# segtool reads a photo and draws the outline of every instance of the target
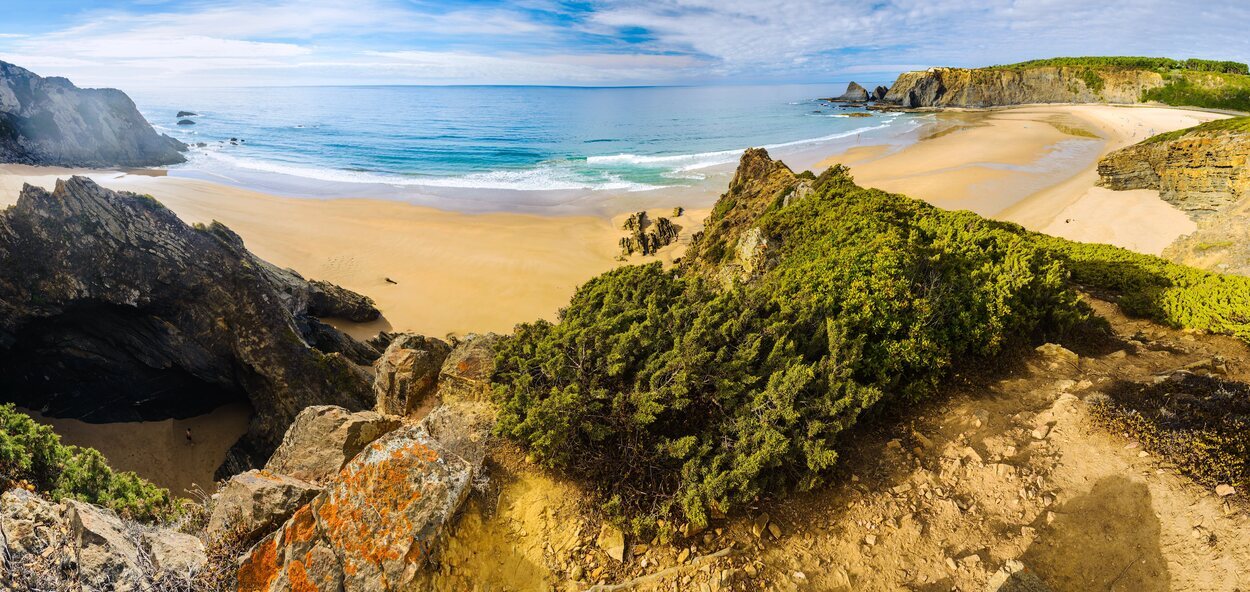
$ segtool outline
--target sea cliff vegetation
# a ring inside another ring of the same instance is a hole
[[[1000,69],[1015,70],[1044,67],[1076,67],[1142,69],[1160,71],[1182,70],[1250,75],[1250,66],[1242,62],[1195,59],[1178,60],[1169,58],[1130,56],[1085,56],[1081,57],[1061,57],[1033,60],[1010,64],[992,66],[988,69]]]
[[[101,453],[95,449],[64,445],[50,427],[39,424],[10,404],[0,406],[0,490],[5,491],[15,487],[27,488],[44,494],[54,500],[73,499],[110,508],[125,517],[148,521],[172,517],[178,510],[168,491],[141,478],[132,472],[117,472],[112,470]]]
[[[826,480],[838,458],[839,441],[865,415],[934,395],[938,383],[959,369],[978,366],[1021,343],[1101,327],[1077,295],[1078,286],[1119,302],[1126,311],[1169,324],[1250,338],[1250,279],[1209,273],[1109,246],[1081,244],[1034,233],[964,211],[945,211],[906,197],[857,186],[842,166],[814,178],[758,164],[761,151],[750,151],[708,222],[708,233],[679,266],[665,271],[659,264],[621,267],[582,285],[557,321],[524,324],[498,348],[495,395],[501,408],[499,431],[521,442],[540,463],[567,470],[599,491],[611,512],[633,519],[636,529],[673,515],[700,525],[713,515],[743,507],[758,496],[818,485]],[[766,261],[752,274],[742,274],[743,243],[763,240]],[[748,168],[773,181],[753,184],[740,178]]]

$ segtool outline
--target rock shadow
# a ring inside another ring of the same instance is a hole
[[[1038,538],[1022,557],[1023,563],[1055,592],[1102,590],[1106,591],[1163,592],[1170,590],[1170,576],[1160,544],[1160,523],[1153,509],[1149,490],[1145,484],[1119,475],[1100,479],[1088,493],[1072,500],[1055,509],[1053,523],[1040,529]]]

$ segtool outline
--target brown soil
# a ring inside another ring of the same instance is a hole
[[[451,536],[438,568],[420,587],[432,590],[900,590],[935,591],[995,589],[1011,570],[1025,570],[1015,578],[1036,576],[1053,591],[1232,591],[1250,588],[1250,516],[1238,494],[1225,498],[1178,475],[1173,467],[1123,436],[1105,432],[1090,421],[1085,400],[1115,380],[1156,381],[1196,362],[1222,356],[1230,380],[1250,379],[1250,349],[1235,339],[1176,331],[1123,317],[1114,305],[1094,300],[1093,307],[1111,322],[1114,338],[1071,347],[1082,354],[1075,362],[1058,354],[1030,352],[1018,367],[985,370],[985,375],[956,377],[948,393],[929,404],[862,426],[846,453],[835,485],[778,501],[765,500],[745,514],[714,522],[707,531],[672,541],[628,541],[625,562],[617,562],[595,545],[600,520],[578,487],[525,463],[511,446],[499,446],[490,465],[491,487],[474,495]],[[778,536],[765,527],[758,537],[751,528],[766,513]]]

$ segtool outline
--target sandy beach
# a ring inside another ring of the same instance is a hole
[[[970,112],[945,112],[919,142],[896,150],[883,146],[864,146],[831,156],[817,165],[821,168],[840,162],[848,165],[859,184],[914,196],[946,209],[968,209],[986,216],[1016,222],[1028,228],[1074,240],[1112,244],[1145,253],[1158,254],[1175,239],[1196,229],[1194,223],[1176,208],[1159,199],[1157,192],[1146,190],[1117,192],[1097,187],[1096,161],[1104,154],[1159,133],[1188,127],[1227,116],[1216,113],[1159,107],[1092,105],[1046,105]]]

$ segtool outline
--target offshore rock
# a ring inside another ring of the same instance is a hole
[[[231,474],[258,465],[275,448],[298,412],[309,405],[332,404],[359,409],[370,405],[372,397],[367,372],[339,354],[317,351],[299,327],[311,323],[310,304],[319,290],[292,271],[280,269],[253,256],[235,233],[221,225],[189,227],[152,197],[110,191],[83,177],[58,181],[54,192],[26,185],[15,205],[0,214],[0,391],[7,399],[53,417],[71,417],[95,422],[153,420],[194,416],[229,402],[248,400],[256,412],[251,428],[226,460]]]
[[[44,78],[15,65],[0,61],[0,163],[94,167],[124,167],[169,165],[184,162],[185,144],[154,131],[125,93],[112,89],[79,89],[66,79],[57,77]]]
[[[404,334],[394,338],[375,364],[375,374],[374,391],[376,403],[375,409],[380,413],[394,415],[409,415],[418,411],[425,403],[430,402],[438,387],[438,379],[443,365],[452,348],[443,341],[418,335]]]
[[[833,101],[844,102],[865,102],[869,100],[869,94],[867,90],[856,82],[850,82],[846,91],[840,96],[833,99]]]
[[[279,474],[314,483],[324,482],[338,473],[341,468],[368,445],[401,425],[398,418],[386,416],[370,411],[353,412],[338,406],[312,406],[301,411],[287,431],[280,445],[266,464],[265,471],[272,474]]]

